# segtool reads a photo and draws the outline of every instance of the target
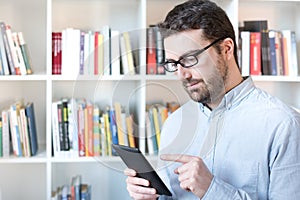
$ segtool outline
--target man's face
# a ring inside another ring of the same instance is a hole
[[[179,78],[182,82],[185,89],[191,98],[195,101],[207,104],[212,104],[217,103],[221,100],[225,93],[224,84],[224,80],[226,80],[227,72],[227,67],[224,61],[221,56],[217,54],[216,50],[212,47],[211,47],[205,51],[197,56],[198,62],[195,66],[188,68],[184,68],[179,63],[177,72],[175,72]],[[206,41],[202,39],[203,37],[200,29],[197,30],[192,30],[178,33],[174,35],[167,37],[165,40],[166,60],[167,59],[177,60],[181,58],[185,55],[191,54],[197,50],[205,47],[211,43],[211,41]]]

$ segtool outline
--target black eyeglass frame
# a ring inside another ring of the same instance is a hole
[[[213,42],[201,49],[196,50],[196,52],[192,54],[189,54],[181,56],[177,61],[173,60],[169,60],[165,61],[162,65],[163,65],[166,71],[170,72],[174,72],[178,70],[178,66],[176,65],[180,64],[180,65],[185,68],[189,68],[195,66],[197,63],[198,65],[198,60],[197,56],[204,52],[211,47],[220,41],[228,37],[222,37],[213,41]],[[181,64],[181,59],[182,60],[189,56],[193,56],[196,62],[195,63],[190,65],[186,65],[182,63]],[[170,64],[173,64],[174,68],[174,70],[171,70],[167,67],[166,66]]]

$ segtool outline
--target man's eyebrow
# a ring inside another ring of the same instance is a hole
[[[178,58],[181,59],[187,56],[192,55],[202,49],[193,49],[195,50],[191,50],[185,53]]]

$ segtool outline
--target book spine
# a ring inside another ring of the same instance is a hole
[[[52,133],[53,149],[54,157],[58,157],[60,153],[61,149],[60,144],[60,134],[59,127],[58,110],[58,106],[59,102],[52,102]]]
[[[78,133],[78,141],[79,155],[80,157],[84,157],[86,155],[85,152],[85,125],[85,121],[84,123],[85,117],[84,118],[85,112],[84,113],[85,108],[85,104],[83,102],[79,102],[78,105],[77,117]]]
[[[157,64],[156,55],[156,37],[155,31],[153,26],[150,26],[147,30],[147,47],[146,51],[147,55],[146,61],[147,65],[147,74],[157,74],[157,69],[156,62]]]
[[[6,32],[8,43],[8,44],[10,51],[13,64],[13,65],[15,69],[16,75],[21,75],[20,66],[20,65],[18,61],[17,53],[13,40],[12,31],[10,25],[6,25]]]
[[[9,112],[7,110],[3,110],[2,113],[2,145],[3,153],[3,157],[8,157],[10,153],[10,144],[9,127]]]
[[[261,34],[261,62],[262,74],[265,75],[271,75],[271,64],[270,51],[270,47],[269,32],[267,31],[262,31]]]
[[[251,32],[250,35],[250,74],[253,75],[261,75],[261,38],[261,33],[259,32]]]
[[[4,41],[4,37],[3,33],[4,34],[1,27],[4,26],[5,26],[3,22],[0,22],[0,46],[1,58],[3,70],[3,74],[5,75],[9,75],[10,74],[8,62],[7,57],[7,53],[5,47]]]
[[[2,22],[0,23],[2,35],[3,37],[3,41],[6,53],[8,64],[11,76],[12,75],[16,75],[15,67],[14,64],[11,51],[8,40],[8,37],[6,31],[6,27],[5,23]]]
[[[275,35],[275,31],[271,30],[270,29],[269,34],[270,51],[270,70],[271,68],[270,73],[272,75],[277,75],[277,69],[276,56],[276,52]]]
[[[98,107],[94,105],[93,116],[93,148],[94,156],[100,156],[100,112],[99,107]]]
[[[2,120],[2,116],[0,116],[0,157],[3,157],[3,140],[2,142],[3,137],[3,133]]]

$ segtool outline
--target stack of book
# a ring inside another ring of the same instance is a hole
[[[30,57],[28,49],[23,36],[23,32],[16,32],[12,31],[11,26],[4,22],[0,22],[0,75],[23,75],[32,74],[32,66]]]
[[[90,102],[84,99],[64,98],[66,99],[59,100],[52,103],[52,123],[53,153],[54,157],[79,157],[102,156],[110,156],[114,154],[111,147],[111,143],[116,144],[128,145],[132,147],[136,147],[134,132],[133,115],[126,115],[125,111],[117,101],[113,106],[108,106],[104,109],[100,109],[99,105]]]
[[[167,73],[162,65],[162,64],[165,60],[165,54],[162,35],[159,29],[156,25],[150,25],[147,29],[147,35],[146,60],[146,73],[150,75],[151,74],[165,74]]]
[[[139,142],[139,148],[144,154],[153,155],[157,154],[159,149],[160,143],[160,136],[163,124],[170,114],[180,107],[179,103],[174,102],[170,102],[165,105],[161,104],[148,104],[146,107],[146,132],[144,136],[140,135]]]
[[[8,157],[13,151],[13,155],[20,157],[25,156],[27,157],[36,155],[38,150],[37,134],[36,127],[34,107],[34,103],[30,102],[25,105],[23,102],[19,101],[9,106],[9,108],[2,110],[1,118],[0,135],[0,157]]]
[[[72,176],[71,185],[67,184],[57,187],[55,191],[52,191],[52,193],[51,200],[91,200],[91,185],[84,183],[82,183],[82,179],[81,175],[77,175],[73,177]]]
[[[255,21],[244,21],[244,26],[240,28],[240,44],[241,56],[240,63],[242,75],[246,76],[251,75],[275,75],[294,76],[298,76],[299,70],[298,71],[297,48],[297,44],[296,39],[295,32],[291,30],[276,30],[268,29],[268,20],[257,20]]]
[[[116,30],[111,30],[110,26],[104,25],[100,31],[84,30],[69,28],[65,29],[60,32],[52,32],[52,74],[58,74],[71,76],[84,75],[118,75],[122,74],[127,75],[132,75],[136,74],[136,57],[132,46],[132,42],[130,32],[125,32],[121,33]]]

